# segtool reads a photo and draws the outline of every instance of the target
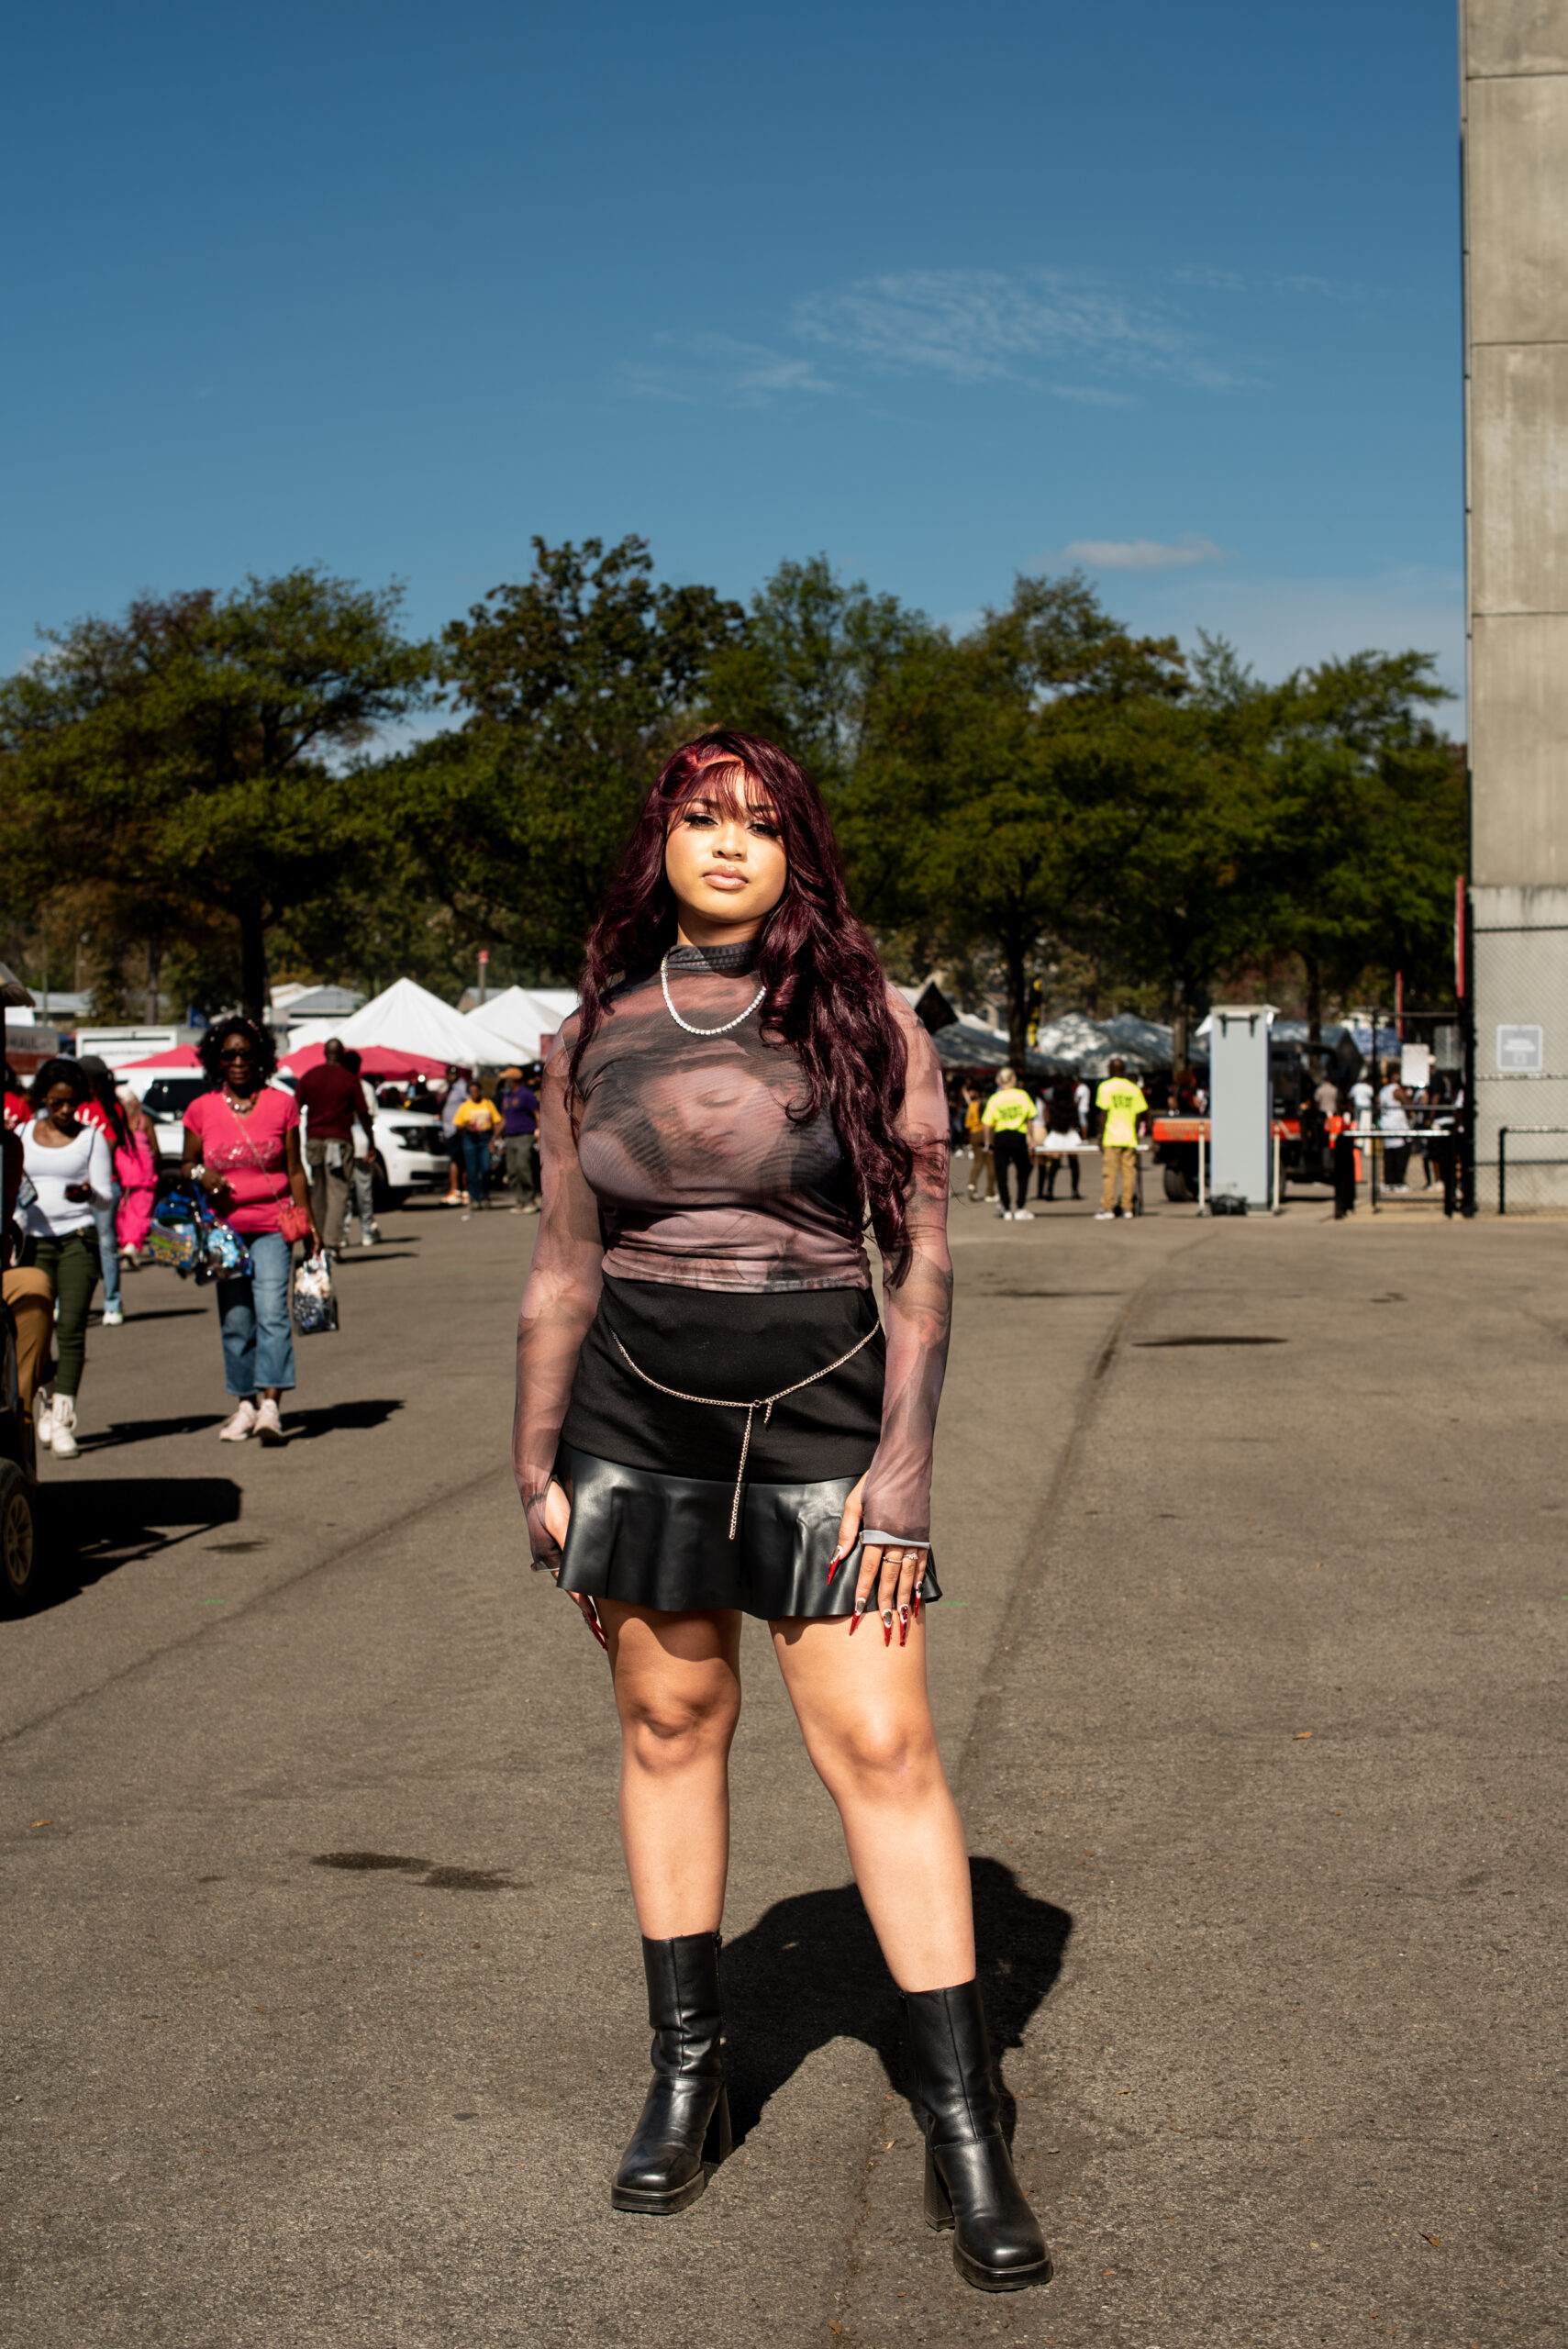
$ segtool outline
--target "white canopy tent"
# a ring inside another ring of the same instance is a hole
[[[579,1002],[575,990],[528,988],[514,985],[461,1016],[462,1023],[471,1035],[470,1052],[488,1065],[514,1060],[527,1064],[541,1057],[542,1040],[555,1035]]]
[[[289,1050],[337,1037],[346,1045],[361,1049],[380,1046],[466,1067],[476,1064],[475,1039],[462,1015],[428,990],[404,976],[350,1015],[341,1019],[303,1020],[290,1029]]]

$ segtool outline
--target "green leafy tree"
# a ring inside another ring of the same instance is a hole
[[[341,866],[373,843],[382,818],[361,758],[379,729],[407,718],[423,700],[430,660],[396,629],[397,590],[373,591],[303,568],[221,596],[210,591],[138,600],[122,620],[86,619],[45,636],[45,656],[0,688],[0,748],[6,753],[0,824],[40,886],[62,875],[95,880],[144,922],[150,941],[206,927],[215,910],[234,925],[243,1003],[259,1015],[267,994],[267,937],[284,917],[329,891]]]
[[[461,938],[500,941],[521,977],[543,980],[572,975],[619,851],[655,768],[683,737],[697,729],[712,663],[744,632],[744,612],[706,587],[656,584],[647,543],[633,536],[606,550],[598,539],[553,548],[535,538],[536,567],[526,584],[499,587],[443,632],[439,676],[462,722],[387,765],[381,779],[398,834],[425,885],[450,915]]]
[[[858,885],[872,918],[908,930],[926,952],[960,955],[988,946],[1005,974],[1010,1053],[1022,1061],[1036,988],[1060,945],[1093,934],[1127,858],[1149,826],[1151,808],[1180,746],[1173,722],[1186,680],[1173,640],[1135,638],[1102,611],[1088,584],[1073,574],[1059,580],[1019,578],[1011,603],[957,641],[935,629],[910,645],[878,686],[857,772],[845,793],[845,836]]]
[[[1466,795],[1462,751],[1441,733],[1428,713],[1445,697],[1429,655],[1411,651],[1394,655],[1368,652],[1297,672],[1271,696],[1268,802],[1252,870],[1252,900],[1270,947],[1295,954],[1302,967],[1312,1044],[1316,1049],[1327,996],[1344,996],[1369,982],[1390,994],[1396,969],[1433,1000],[1451,994],[1451,941],[1454,880],[1465,860]]]
[[[864,749],[875,698],[897,668],[931,637],[930,623],[890,595],[873,595],[863,582],[839,581],[825,554],[804,562],[784,561],[751,601],[746,627],[717,655],[709,674],[706,695],[710,720],[774,740],[807,768],[830,798],[854,772]]]

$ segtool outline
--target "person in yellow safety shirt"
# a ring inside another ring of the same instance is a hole
[[[1026,1205],[1030,1162],[1029,1130],[1037,1112],[1031,1095],[1018,1086],[1014,1071],[1006,1067],[999,1072],[998,1088],[985,1104],[982,1122],[991,1135],[999,1204],[997,1213],[1000,1219],[1035,1219]],[[1012,1171],[1017,1197],[1017,1206],[1009,1206],[1008,1170]]]
[[[1137,1176],[1138,1119],[1148,1111],[1148,1103],[1139,1085],[1127,1076],[1125,1061],[1115,1057],[1109,1063],[1107,1074],[1097,1089],[1095,1106],[1101,1119],[1102,1199],[1096,1219],[1109,1219],[1131,1209]]]

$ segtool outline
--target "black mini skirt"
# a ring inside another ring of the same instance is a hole
[[[555,1471],[573,1505],[559,1586],[566,1591],[668,1611],[732,1608],[765,1620],[849,1616],[853,1608],[860,1543],[828,1575],[845,1499],[872,1461],[880,1435],[885,1346],[870,1290],[843,1288],[743,1294],[606,1278],[597,1316],[583,1345]],[[660,1393],[647,1379],[685,1394],[744,1403],[809,1379],[764,1416],[754,1413],[738,1511],[735,1494],[747,1413]],[[941,1597],[929,1553],[920,1589],[926,1604]],[[839,1369],[816,1376],[864,1339],[868,1341]]]

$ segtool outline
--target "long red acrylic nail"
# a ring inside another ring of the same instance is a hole
[[[884,1642],[884,1647],[890,1646],[892,1638],[892,1615],[884,1614],[883,1620]]]
[[[862,1617],[865,1610],[862,1602],[857,1602],[853,1611],[850,1627],[850,1636],[852,1636],[854,1631]]]
[[[899,1643],[902,1649],[906,1644],[911,1618],[911,1609],[905,1604],[899,1608],[900,1633]]]

